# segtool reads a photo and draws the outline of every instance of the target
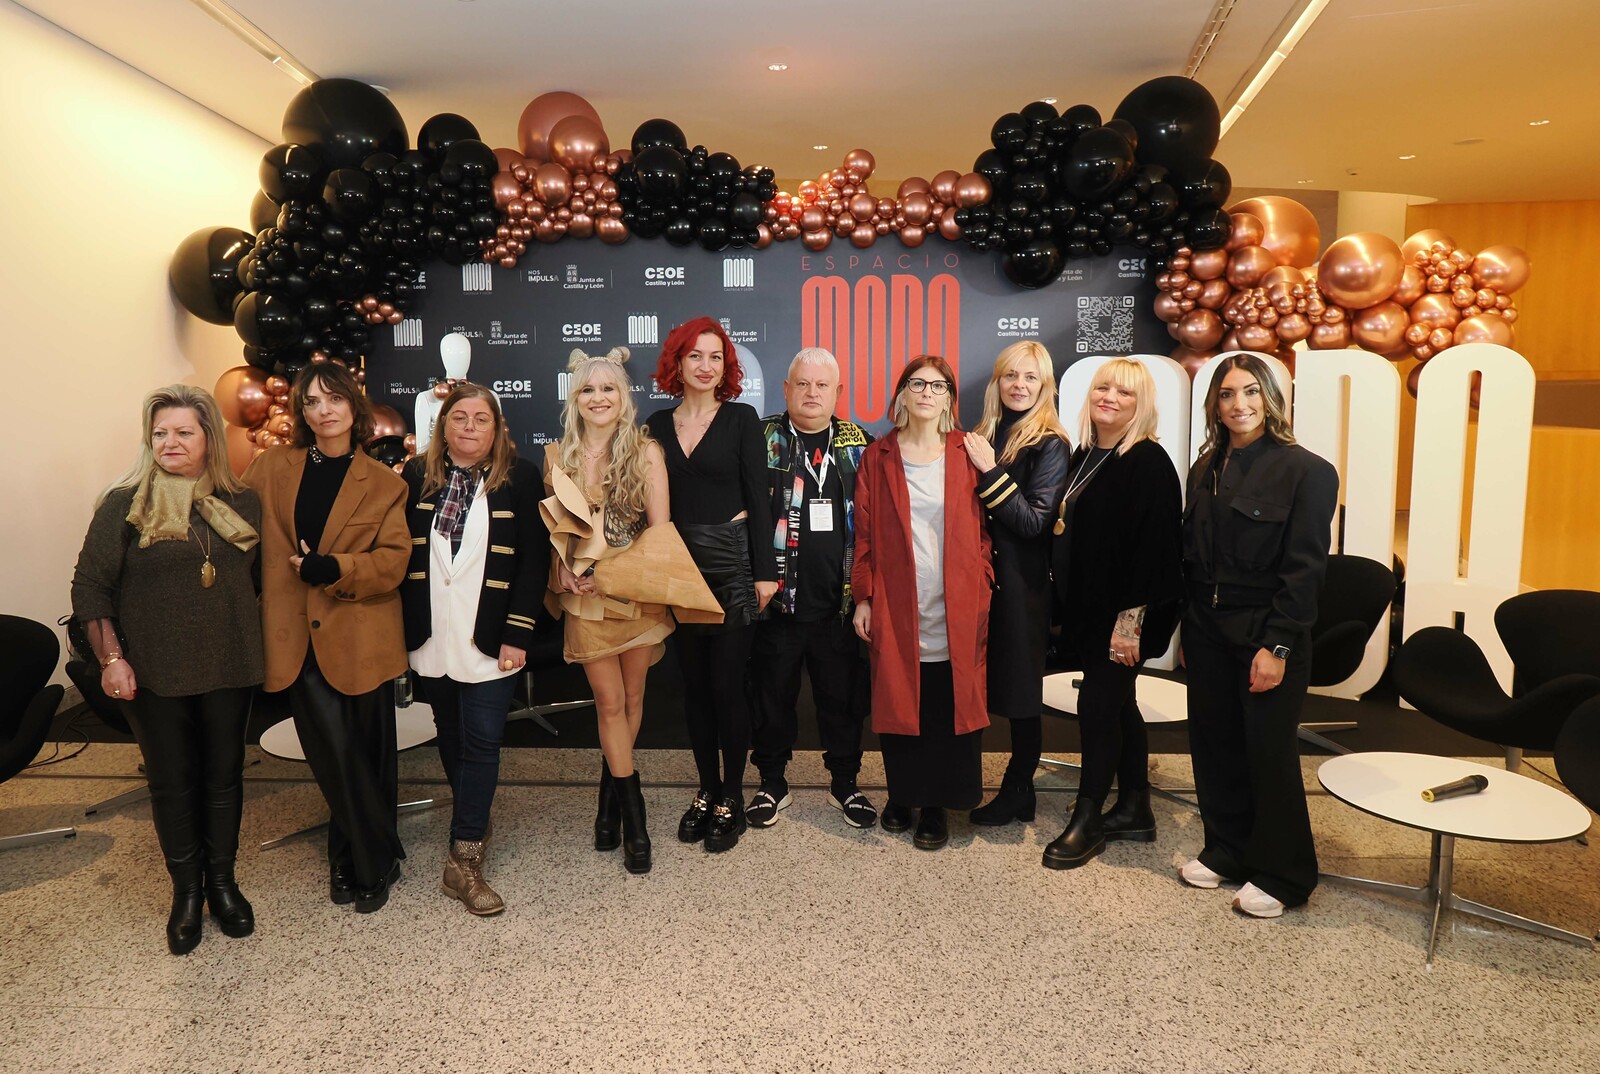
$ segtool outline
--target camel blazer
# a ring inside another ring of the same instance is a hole
[[[341,571],[338,581],[325,586],[310,585],[300,580],[288,559],[298,553],[299,540],[294,527],[295,504],[308,455],[303,447],[272,448],[252,461],[243,481],[257,492],[262,502],[261,549],[263,636],[266,662],[265,690],[285,690],[300,674],[309,644],[326,682],[345,695],[363,694],[402,674],[408,668],[399,590],[410,557],[411,541],[405,518],[406,483],[398,474],[358,450],[331,508],[317,552],[335,557]]]

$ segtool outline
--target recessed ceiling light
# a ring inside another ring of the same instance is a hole
[[[1303,185],[1312,183],[1316,180],[1312,179],[1299,179],[1296,183]]]
[[[779,72],[786,71],[788,67],[787,63],[774,63],[767,65],[767,69],[772,72]]]
[[[1400,155],[1398,159],[1404,161],[1408,161],[1416,159],[1417,155],[1415,154],[1408,154],[1404,155]]]
[[[1541,120],[1530,121],[1528,126],[1539,127],[1549,125],[1551,121],[1548,119],[1539,119]]]
[[[1058,98],[1053,96],[1041,98],[1042,102],[1047,104],[1054,105],[1058,102]]]
[[[817,144],[812,147],[815,150],[826,150],[830,147],[825,144]]]
[[[1453,144],[1460,146],[1472,146],[1483,143],[1484,139],[1480,137],[1473,137],[1455,141]]]

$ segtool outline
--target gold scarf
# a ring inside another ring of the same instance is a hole
[[[171,474],[157,466],[146,480],[135,490],[126,520],[141,532],[139,547],[146,548],[155,542],[166,540],[188,540],[190,505],[199,510],[202,517],[218,535],[241,551],[254,547],[259,541],[258,532],[228,504],[216,496],[209,477],[184,478]]]

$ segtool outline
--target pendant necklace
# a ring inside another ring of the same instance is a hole
[[[1115,445],[1084,474],[1089,458],[1093,453],[1093,448],[1079,465],[1075,480],[1070,483],[1062,498],[1057,519],[1052,528],[1052,533],[1058,537],[1065,533],[1065,523],[1064,518],[1066,507],[1074,493],[1086,485],[1104,464],[1115,452]]]
[[[202,547],[205,558],[200,573],[202,587],[208,589],[213,586],[216,578],[216,571],[210,556],[210,542],[209,537]],[[189,533],[194,536],[197,544],[202,543],[191,522],[189,526]]]

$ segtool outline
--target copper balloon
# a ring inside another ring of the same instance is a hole
[[[955,189],[961,178],[961,174],[953,170],[945,170],[936,174],[931,181],[930,186],[931,191],[940,202],[951,203],[954,199]]]
[[[1276,349],[1277,342],[1275,332],[1269,328],[1256,324],[1241,326],[1234,331],[1240,349],[1246,350],[1272,352]]]
[[[1265,274],[1277,264],[1273,254],[1262,246],[1248,246],[1235,251],[1230,255],[1226,276],[1229,283],[1236,288],[1245,288],[1257,286]]]
[[[492,182],[492,189],[495,207],[498,211],[505,212],[514,203],[519,204],[522,191],[522,184],[508,171],[501,171],[494,176]]]
[[[1408,307],[1427,292],[1426,277],[1419,268],[1414,265],[1407,264],[1403,270],[1401,280],[1392,297],[1394,301]]]
[[[956,221],[954,212],[940,216],[938,227],[939,235],[949,241],[955,241],[961,238],[962,228]]]
[[[828,225],[826,211],[814,205],[804,210],[800,220],[800,225],[803,231],[808,233],[826,230]]]
[[[1320,228],[1314,215],[1306,207],[1291,199],[1279,196],[1264,196],[1239,202],[1230,208],[1230,214],[1245,213],[1257,217],[1263,225],[1263,235],[1258,244],[1273,254],[1277,264],[1305,267],[1315,263],[1321,243]]]
[[[1279,320],[1276,326],[1276,332],[1279,339],[1286,343],[1294,343],[1306,339],[1311,333],[1312,325],[1305,315],[1300,313],[1290,313]]]
[[[1214,311],[1197,308],[1185,314],[1176,325],[1176,337],[1180,343],[1192,350],[1203,351],[1213,348],[1221,341],[1226,329],[1221,319]]]
[[[900,229],[898,233],[903,244],[908,247],[916,247],[921,245],[926,237],[926,231],[923,226],[909,223]]]
[[[871,176],[875,168],[875,159],[872,153],[864,149],[858,148],[848,152],[843,159],[843,164],[846,169],[857,172],[864,179]]]
[[[764,249],[771,245],[774,240],[774,233],[770,225],[766,223],[757,224],[757,238],[754,244],[754,248],[759,250]]]
[[[572,172],[585,172],[592,168],[592,161],[597,156],[603,156],[609,152],[609,142],[601,123],[581,115],[570,115],[555,123],[548,135],[549,160],[565,165]]]
[[[969,172],[959,178],[953,190],[953,203],[960,207],[970,207],[987,203],[992,195],[992,188],[988,179],[982,175],[975,172]]]
[[[1225,249],[1215,249],[1196,253],[1191,256],[1188,271],[1195,280],[1206,281],[1215,280],[1223,276],[1228,266],[1229,256]]]
[[[518,124],[518,140],[523,156],[532,162],[543,163],[552,159],[548,142],[552,129],[562,120],[571,116],[584,117],[603,130],[599,115],[587,101],[577,94],[559,91],[542,94],[530,101],[523,111]]]
[[[572,237],[580,239],[592,237],[595,230],[595,219],[587,213],[574,213],[568,223],[568,232]]]
[[[931,218],[934,202],[930,193],[919,191],[912,191],[901,198],[901,204],[908,223],[920,226],[926,225]]]
[[[498,162],[499,170],[503,172],[509,172],[518,165],[523,163],[523,158],[518,151],[508,148],[495,148],[493,152]]]
[[[215,385],[213,394],[225,420],[235,426],[254,426],[268,416],[268,410],[273,405],[273,396],[267,389],[268,374],[252,366],[245,365],[228,369],[219,378]]]
[[[374,432],[371,439],[392,436],[406,436],[408,431],[405,420],[395,408],[386,404],[373,404]]]
[[[1230,253],[1247,246],[1259,245],[1265,233],[1265,228],[1260,217],[1248,212],[1235,212],[1230,215],[1230,235],[1223,249]]]
[[[903,202],[908,194],[915,192],[927,193],[932,189],[928,180],[917,176],[913,176],[902,181],[897,189],[896,198]],[[804,184],[802,184],[801,193],[804,194]]]
[[[802,244],[809,250],[814,252],[821,251],[831,244],[834,236],[832,231],[826,229],[802,231]]]
[[[609,214],[596,220],[595,225],[596,234],[603,243],[614,245],[624,242],[629,238],[631,233],[625,221],[619,216]]]
[[[1324,323],[1313,326],[1309,339],[1309,346],[1313,349],[1342,349],[1348,347],[1351,341],[1351,337],[1349,323],[1340,321],[1340,323]]]
[[[872,195],[864,193],[858,193],[849,200],[849,212],[859,221],[869,221],[877,210],[877,200]]]
[[[1225,305],[1232,292],[1230,285],[1226,279],[1209,279],[1204,281],[1199,297],[1195,299],[1198,306],[1209,309],[1220,309]]]
[[[1304,285],[1305,277],[1302,271],[1291,266],[1275,266],[1264,274],[1260,281],[1259,286],[1270,289],[1277,285],[1282,285],[1286,288],[1291,288],[1295,285]]]
[[[1375,353],[1386,354],[1405,345],[1405,332],[1410,323],[1406,309],[1393,301],[1385,301],[1360,310],[1351,317],[1351,331],[1354,339],[1358,344]]]
[[[1401,245],[1402,256],[1407,264],[1414,264],[1416,253],[1429,251],[1434,243],[1441,243],[1450,249],[1456,246],[1455,240],[1440,229],[1429,228],[1420,230],[1407,237]]]
[[[1199,371],[1217,352],[1215,348],[1204,350],[1195,350],[1181,345],[1172,351],[1170,357],[1182,365],[1192,381]]]
[[[1508,347],[1512,345],[1514,338],[1513,329],[1504,319],[1481,314],[1476,316],[1465,318],[1455,328],[1453,334],[1453,342],[1457,345],[1476,342],[1486,342]]]
[[[869,223],[862,222],[856,225],[850,233],[850,238],[853,244],[859,248],[865,248],[871,246],[878,236],[874,227]]]
[[[1478,253],[1471,265],[1471,274],[1479,285],[1505,295],[1513,294],[1527,283],[1531,270],[1531,264],[1525,251],[1515,246],[1501,244],[1487,247]]]
[[[539,165],[534,175],[534,185],[541,199],[549,206],[553,207],[564,204],[572,195],[571,176],[565,167],[558,163],[546,163]]]
[[[1324,294],[1341,305],[1352,308],[1370,308],[1389,300],[1401,282],[1404,266],[1399,247],[1393,240],[1377,232],[1359,232],[1340,238],[1330,245],[1318,263],[1318,286]]]
[[[1430,329],[1438,327],[1452,329],[1461,321],[1460,313],[1449,296],[1441,293],[1429,293],[1418,298],[1409,308],[1409,317],[1413,323],[1428,325]]]

